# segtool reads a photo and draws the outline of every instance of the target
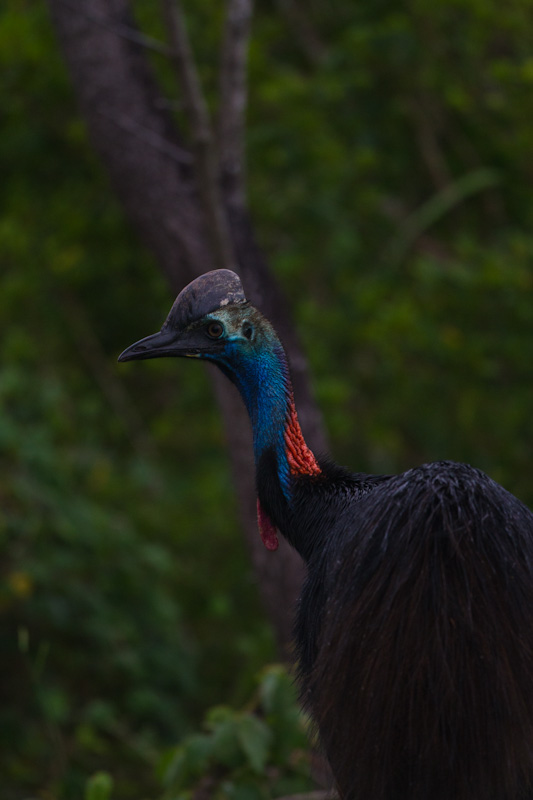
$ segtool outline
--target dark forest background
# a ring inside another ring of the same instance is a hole
[[[118,367],[116,355],[134,340],[158,330],[174,297],[152,251],[139,240],[92,145],[46,4],[40,0],[4,0],[0,10],[0,685],[0,794],[5,800],[143,798],[157,800],[216,797],[257,800],[312,790],[313,756],[270,616],[265,614],[241,526],[224,432],[208,375],[201,366],[169,361]],[[257,0],[249,49],[246,142],[248,204],[259,246],[283,292],[312,376],[313,388],[335,460],[360,471],[394,473],[428,460],[453,459],[477,465],[531,506],[533,415],[533,12],[530,0],[441,0],[437,2]],[[214,111],[224,5],[210,0],[185,4],[189,34],[208,104]],[[169,57],[147,46],[146,56],[161,86],[158,102],[183,128],[184,109]],[[168,40],[164,17],[154,2],[135,0],[130,5],[143,35],[158,43]]]

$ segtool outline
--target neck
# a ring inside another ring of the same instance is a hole
[[[275,455],[275,467],[280,486],[286,500],[290,503],[292,482],[296,477],[318,475],[321,471],[313,454],[306,444],[298,421],[286,357],[281,344],[277,340],[269,350],[243,364],[238,374],[231,376],[239,389],[247,408],[252,424],[255,462],[257,466],[265,453],[269,451]]]

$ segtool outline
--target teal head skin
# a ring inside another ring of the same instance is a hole
[[[304,443],[296,416],[287,361],[283,348],[271,324],[246,299],[240,280],[236,274],[227,270],[217,270],[201,276],[190,284],[178,295],[160,332],[141,340],[125,350],[119,357],[119,361],[136,360],[170,356],[203,359],[215,363],[238,388],[246,406],[252,423],[254,454],[257,465],[267,449],[275,452],[279,482],[286,499],[290,502],[291,492],[291,477],[299,472],[319,471],[314,458]]]

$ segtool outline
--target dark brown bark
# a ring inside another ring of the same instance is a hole
[[[192,154],[187,149],[161,97],[147,58],[147,47],[168,54],[171,48],[142,37],[134,25],[128,0],[92,0],[89,14],[82,5],[65,0],[47,0],[93,145],[105,164],[113,186],[136,232],[153,252],[174,294],[194,277],[217,266]],[[286,651],[293,619],[287,612],[297,595],[304,571],[297,553],[284,546],[274,555],[264,550],[256,529],[255,496],[249,423],[242,403],[231,385],[213,372],[213,383],[224,419],[242,521],[263,602],[275,629],[280,646]],[[225,208],[237,270],[241,275],[248,297],[274,322],[284,342],[291,364],[295,391],[302,427],[312,449],[322,451],[325,443],[320,415],[311,395],[305,361],[278,288],[258,248],[245,209],[228,196]]]
[[[247,98],[247,63],[252,14],[252,0],[227,0],[227,13],[221,53],[219,76],[219,102],[217,126],[218,133],[217,140],[220,164],[220,175],[228,202],[237,207],[244,208],[246,195],[245,168],[245,121]]]
[[[185,17],[179,0],[162,0],[162,6],[172,53],[172,60],[175,66],[191,134],[195,176],[201,205],[210,239],[213,265],[220,269],[233,270],[237,267],[220,186],[218,160],[208,106],[200,82],[188,36]]]

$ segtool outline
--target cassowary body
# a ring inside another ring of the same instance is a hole
[[[284,350],[270,324],[246,301],[238,276],[223,269],[194,280],[177,298],[160,333],[145,338],[122,353],[121,360],[177,355],[213,360],[238,387],[252,420],[260,531],[267,548],[276,549],[276,528],[299,551],[308,566],[296,626],[299,679],[303,701],[315,719],[342,798],[353,800],[531,800],[533,796],[533,515],[524,505],[478,470],[451,461],[428,464],[395,477],[354,474],[315,456],[305,444],[296,414]]]

